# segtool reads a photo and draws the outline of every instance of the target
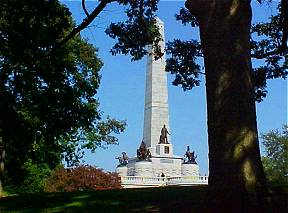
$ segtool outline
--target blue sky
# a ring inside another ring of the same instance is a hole
[[[140,144],[143,133],[144,101],[146,58],[136,62],[131,62],[129,56],[112,56],[109,52],[115,41],[109,38],[104,32],[107,26],[112,22],[122,21],[125,18],[122,7],[113,3],[105,9],[88,28],[80,34],[99,49],[99,56],[103,60],[104,65],[101,71],[102,78],[100,88],[97,96],[100,100],[101,108],[104,112],[104,116],[108,115],[121,120],[126,120],[128,125],[124,133],[119,136],[119,145],[108,146],[108,149],[99,149],[94,153],[86,152],[85,163],[97,166],[109,171],[114,171],[117,164],[116,158],[123,151],[127,152],[128,156],[132,157],[136,155],[136,150]],[[174,154],[183,156],[187,145],[199,155],[197,160],[202,174],[208,174],[208,156],[207,133],[206,106],[205,83],[203,78],[201,86],[189,91],[185,92],[179,87],[172,86],[173,75],[168,74],[168,80],[170,123],[171,142],[174,146]],[[281,129],[282,125],[287,123],[287,80],[280,79],[268,81],[268,97],[261,103],[257,105],[257,112],[258,132],[263,133],[276,128]],[[174,14],[178,12],[180,8],[184,6],[184,1],[160,1],[158,16],[165,23],[165,31],[166,41],[176,38],[186,39],[197,38],[199,37],[197,29],[193,29],[189,26],[184,26],[174,18]],[[265,20],[275,8],[275,2],[271,6],[267,4],[260,6],[256,1],[252,2],[253,10],[253,22]],[[70,9],[76,22],[79,23],[85,16],[81,6],[81,0],[76,0],[72,1],[63,1]],[[87,1],[87,7],[91,12],[97,2],[96,1]]]

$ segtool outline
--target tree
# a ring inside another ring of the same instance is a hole
[[[96,96],[100,81],[100,76],[99,72],[103,64],[97,55],[97,50],[78,35],[74,37],[60,47],[52,49],[56,43],[71,31],[74,26],[69,10],[55,0],[48,1],[44,0],[26,0],[22,1],[10,0],[3,0],[0,4],[0,96],[1,100],[0,107],[0,143],[6,153],[6,184],[20,185],[23,181],[25,171],[23,164],[30,161],[34,165],[48,164],[50,169],[54,168],[64,159],[71,163],[78,163],[82,153],[82,148],[94,149],[105,144],[117,144],[117,139],[113,133],[123,132],[125,123],[109,118],[103,119],[102,113],[99,109],[99,104]],[[3,178],[4,163],[1,162],[1,174]]]
[[[155,13],[158,9],[157,5],[160,0],[138,0],[134,1],[128,0],[103,0],[99,1],[99,3],[90,14],[86,8],[85,0],[81,0],[83,9],[87,17],[65,37],[55,44],[54,48],[56,49],[64,44],[84,29],[104,10],[107,5],[111,3],[116,2],[120,5],[124,6],[124,10],[127,16],[127,19],[128,20],[116,23],[111,23],[109,27],[105,31],[110,37],[117,39],[117,43],[113,47],[111,50],[111,54],[115,55],[120,53],[125,55],[129,54],[132,58],[131,59],[132,61],[141,59],[145,55],[148,53],[146,46],[150,44],[153,48],[155,54],[155,58],[160,58],[163,54],[159,45],[158,44],[161,38],[157,25],[156,27]]]
[[[224,208],[229,212],[252,212],[261,209],[265,212],[265,205],[266,183],[261,163],[257,130],[255,105],[254,101],[261,101],[266,95],[266,80],[279,77],[286,78],[287,74],[287,28],[288,14],[287,1],[282,1],[278,8],[280,13],[270,18],[270,23],[255,24],[250,30],[252,13],[251,15],[250,1],[204,1],[190,0],[185,3],[188,10],[182,8],[176,18],[185,24],[189,23],[193,26],[199,26],[201,43],[193,40],[185,42],[178,40],[168,43],[168,54],[172,55],[168,60],[167,70],[176,76],[173,84],[180,85],[185,89],[189,89],[199,85],[200,66],[194,61],[198,57],[204,56],[207,102],[208,124],[209,162],[209,187],[208,200],[209,210],[213,211]],[[266,66],[256,67],[252,73],[251,56],[257,59],[265,59]],[[248,40],[256,34],[261,37],[256,40]]]
[[[221,207],[233,212],[250,211],[258,204],[257,208],[264,203],[263,197],[266,187],[265,178],[261,162],[257,133],[256,116],[255,103],[254,103],[249,41],[250,35],[251,15],[250,1],[218,1],[214,4],[210,1],[189,1],[185,3],[189,10],[196,18],[199,23],[201,43],[203,50],[205,69],[207,102],[208,122],[209,166],[209,207],[212,211]]]
[[[277,130],[273,130],[265,134],[262,134],[263,143],[265,150],[266,155],[262,157],[262,160],[264,168],[268,181],[272,183],[283,184],[287,184],[288,182],[288,154],[287,156],[288,150],[288,126],[284,124],[282,133]]]

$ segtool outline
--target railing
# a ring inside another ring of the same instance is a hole
[[[208,183],[208,176],[182,176],[180,177],[175,177],[167,178],[167,185],[207,185]]]
[[[122,176],[121,179],[121,183],[124,188],[137,187],[150,187],[161,186],[165,186],[167,181],[167,178],[159,177],[150,177],[132,176]]]
[[[121,183],[124,188],[148,187],[165,186],[170,186],[177,185],[181,186],[196,185],[207,185],[208,183],[208,176],[187,176],[167,177],[151,177],[131,176],[121,176]]]

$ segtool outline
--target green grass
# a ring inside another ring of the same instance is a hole
[[[114,212],[112,213],[122,212],[199,212],[204,200],[207,189],[204,185],[201,187],[169,187],[157,188],[135,189],[108,190],[106,191],[81,192],[63,193],[50,193],[28,194],[4,197],[0,199],[0,212],[72,212],[94,212],[98,213],[103,212]],[[274,212],[282,212],[287,206],[286,200],[287,190],[277,189],[277,193],[273,192],[273,202],[276,208],[279,208]]]
[[[206,191],[205,187],[165,187],[163,188],[129,189],[100,191],[64,193],[51,193],[31,194],[27,194],[5,197],[0,200],[0,212],[160,212],[172,212],[176,210],[179,212],[189,212],[186,210],[192,208],[196,211],[204,198]]]

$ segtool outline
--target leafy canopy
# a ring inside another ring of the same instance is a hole
[[[287,1],[281,1],[278,6],[276,15],[272,15],[267,23],[258,23],[253,25],[251,29],[251,54],[252,58],[257,59],[261,61],[260,66],[254,65],[253,71],[255,94],[255,100],[259,102],[263,100],[267,93],[266,86],[267,79],[281,78],[286,79],[288,72],[288,55],[287,40],[288,28],[287,30],[288,22],[288,10]],[[183,41],[176,39],[167,43],[167,50],[168,56],[166,70],[175,76],[174,85],[180,85],[184,90],[188,90],[200,85],[200,67],[197,63],[197,59],[203,57],[200,41],[196,40]],[[180,21],[185,25],[189,24],[193,27],[197,27],[199,25],[195,17],[186,9],[182,8],[179,12],[180,13],[175,15],[176,19]]]
[[[111,52],[114,56],[119,53],[127,55],[128,53],[132,56],[132,60],[138,60],[148,53],[146,46],[150,43],[154,48],[156,54],[161,55],[161,50],[158,44],[161,39],[158,28],[156,25],[155,14],[154,14],[157,9],[157,5],[158,1],[147,1],[141,0],[139,1],[131,1],[124,2],[125,6],[129,2],[129,6],[126,10],[127,20],[123,22],[113,23],[105,30],[106,34],[115,39],[117,38],[116,44],[112,47]]]
[[[273,130],[265,134],[262,134],[263,144],[265,149],[265,153],[266,155],[262,157],[262,160],[265,172],[268,180],[273,183],[284,183],[288,184],[288,153],[288,126],[284,124],[283,129],[283,131],[281,132],[277,130]]]
[[[82,0],[82,6],[87,16],[80,25],[73,29],[74,30],[59,43],[62,44],[89,25],[105,7],[108,3],[115,2],[126,7],[127,20],[117,23],[113,23],[106,29],[106,33],[112,38],[117,39],[116,44],[112,47],[111,52],[113,55],[120,54],[130,55],[132,60],[138,60],[148,53],[145,47],[151,44],[154,48],[154,54],[156,59],[163,55],[158,43],[161,39],[156,23],[155,14],[157,11],[157,5],[159,0],[103,0],[97,5],[93,11],[89,14],[85,7],[85,0]],[[261,102],[267,93],[266,88],[266,80],[274,78],[286,78],[288,73],[287,41],[288,37],[288,3],[284,0],[280,0],[278,6],[276,15],[272,15],[267,23],[259,23],[254,25],[251,29],[251,56],[255,59],[260,59],[262,65],[253,68],[253,76],[255,92],[255,101]],[[196,40],[182,41],[177,39],[168,42],[166,50],[168,57],[166,70],[175,76],[174,85],[180,85],[185,90],[189,90],[196,86],[200,86],[200,74],[204,74],[197,63],[197,59],[203,56],[200,42]],[[189,24],[193,27],[198,27],[199,23],[197,22],[196,17],[191,14],[188,9],[181,8],[178,14],[174,15],[176,19],[185,25]],[[259,0],[259,4],[265,2]]]
[[[79,34],[60,47],[54,48],[55,44],[68,34],[74,27],[70,11],[56,0],[25,0],[21,1],[11,0],[2,0],[0,4],[0,96],[0,128],[6,151],[7,174],[16,182],[21,181],[21,165],[31,159],[34,164],[48,163],[50,168],[54,168],[64,157],[71,165],[79,162],[83,148],[94,149],[105,144],[114,144],[118,142],[114,134],[124,131],[125,122],[120,122],[111,118],[103,119],[103,113],[99,109],[99,103],[96,96],[100,81],[100,76],[99,72],[103,64],[97,55],[97,49],[81,38]]]

